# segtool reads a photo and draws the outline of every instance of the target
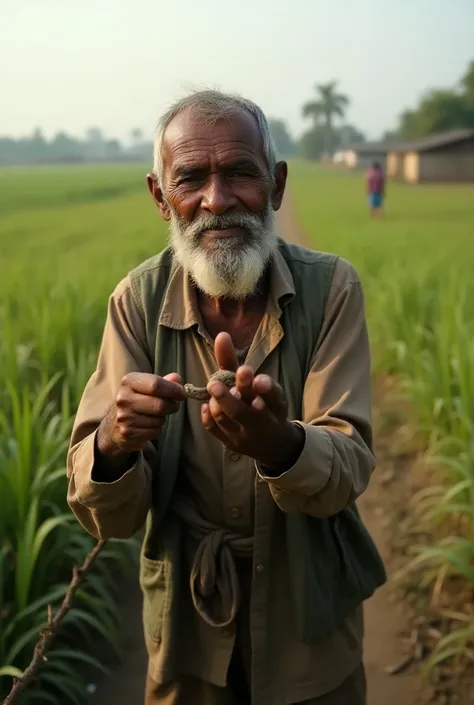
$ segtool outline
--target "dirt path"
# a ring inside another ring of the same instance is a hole
[[[388,675],[385,669],[401,662],[406,652],[400,635],[405,624],[400,607],[391,600],[389,584],[378,592],[366,605],[365,659],[369,692],[368,705],[418,705],[421,701],[420,680],[415,674]],[[146,668],[146,654],[143,643],[141,623],[141,597],[136,581],[126,586],[122,615],[125,640],[122,663],[111,665],[112,675],[98,684],[97,690],[91,699],[91,705],[140,705],[143,701],[143,692]],[[383,445],[378,453],[378,468],[374,475],[369,489],[361,499],[359,506],[365,522],[390,569],[389,553],[384,524],[385,510],[389,502],[383,480],[384,473],[391,460],[383,455]],[[299,227],[289,198],[287,198],[279,214],[278,225],[280,235],[290,242],[307,244],[306,238]]]

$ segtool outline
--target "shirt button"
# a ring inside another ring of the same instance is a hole
[[[265,570],[265,566],[262,564],[258,564],[256,568],[257,572],[261,573]]]
[[[231,460],[236,461],[238,461],[240,458],[241,457],[239,453],[233,452],[230,455]]]
[[[233,636],[233,633],[231,629],[225,628],[222,633],[224,637],[229,638]]]
[[[233,507],[230,512],[232,517],[236,519],[240,517],[241,513],[239,508],[235,507]]]

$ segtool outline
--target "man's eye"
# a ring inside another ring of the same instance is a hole
[[[189,176],[184,176],[180,178],[178,182],[180,185],[183,184],[190,184],[199,181],[199,176],[197,175],[187,175]]]
[[[239,170],[234,170],[230,172],[230,176],[232,177],[249,178],[253,177],[255,175],[249,171],[238,169]]]

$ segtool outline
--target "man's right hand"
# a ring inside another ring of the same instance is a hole
[[[98,428],[97,439],[97,448],[102,458],[114,465],[119,461],[120,466],[132,454],[143,449],[148,442],[158,437],[167,415],[177,412],[180,404],[186,397],[180,376],[174,372],[164,377],[151,374],[134,372],[126,375],[122,380],[116,399]]]

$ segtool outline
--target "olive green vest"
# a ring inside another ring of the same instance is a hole
[[[329,636],[360,603],[371,596],[386,580],[383,562],[354,505],[331,517],[319,519],[302,513],[285,514],[288,558],[293,606],[299,638],[305,643],[313,643]],[[158,459],[153,481],[153,504],[149,513],[142,551],[141,582],[144,594],[144,624],[149,637],[161,642],[163,626],[179,612],[181,532],[180,521],[173,512],[167,511],[179,469],[181,444],[186,412],[184,403],[179,412],[169,417],[161,437],[157,442]],[[289,405],[289,419],[302,419],[303,390],[311,359],[321,331],[325,306],[337,259],[334,255],[312,251],[280,240],[279,246],[293,276],[296,296],[283,307],[282,320],[284,336],[280,344],[280,381],[285,391]],[[134,297],[144,316],[150,354],[156,374],[163,375],[176,371],[186,380],[182,332],[159,324],[159,316],[169,278],[174,265],[171,251],[167,249],[130,273]],[[143,555],[160,566],[159,578],[153,579],[143,573]],[[265,482],[256,484],[256,514],[264,493],[271,494]],[[180,636],[171,630],[166,636],[170,646]],[[281,511],[272,500],[275,512]]]

